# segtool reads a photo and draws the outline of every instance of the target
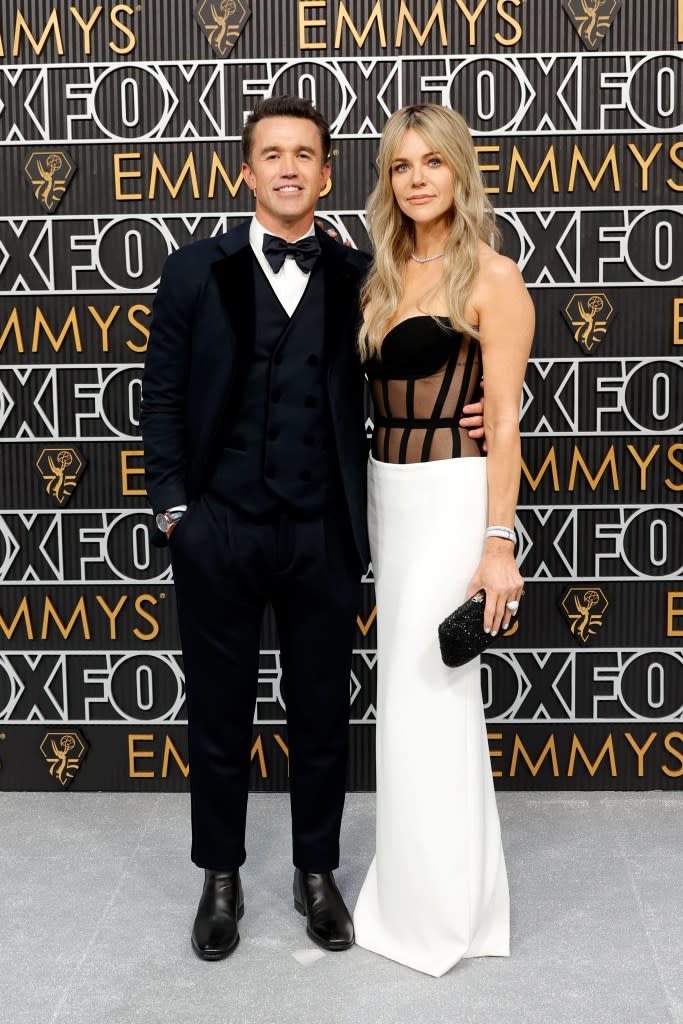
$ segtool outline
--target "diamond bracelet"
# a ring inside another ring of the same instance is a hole
[[[516,541],[516,535],[515,530],[504,526],[491,526],[486,529],[485,534],[485,538],[493,537],[497,537],[508,540],[514,544]]]

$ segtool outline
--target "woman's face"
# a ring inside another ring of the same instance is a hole
[[[403,213],[417,223],[427,223],[441,219],[451,220],[454,200],[454,176],[441,154],[434,151],[417,130],[408,129],[399,144],[391,164],[391,182],[396,202]]]

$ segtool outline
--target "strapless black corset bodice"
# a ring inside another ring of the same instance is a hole
[[[439,372],[447,363],[460,339],[461,335],[450,327],[446,318],[439,318],[438,324],[432,317],[418,316],[402,320],[388,332],[382,343],[381,360],[373,359],[365,366],[369,376],[374,375],[381,377],[408,379],[427,377]]]
[[[377,459],[387,462],[414,462],[481,454],[479,446],[458,426],[463,407],[479,396],[481,372],[481,356],[478,342],[451,327],[447,319],[424,315],[410,317],[396,324],[383,339],[380,359],[373,358],[364,365],[370,382],[374,405],[373,453]]]

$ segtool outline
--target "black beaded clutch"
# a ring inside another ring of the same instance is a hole
[[[459,667],[482,653],[492,642],[494,638],[490,633],[484,632],[483,624],[485,605],[485,591],[479,591],[449,615],[438,627],[438,634],[442,660],[449,667]]]

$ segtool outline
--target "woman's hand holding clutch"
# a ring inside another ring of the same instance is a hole
[[[482,589],[486,594],[486,602],[484,614],[484,630],[494,636],[502,629],[508,629],[512,616],[516,613],[523,590],[523,580],[516,563],[512,544],[507,540],[492,537],[487,539],[485,550],[478,567],[470,582],[467,593],[468,599]]]

